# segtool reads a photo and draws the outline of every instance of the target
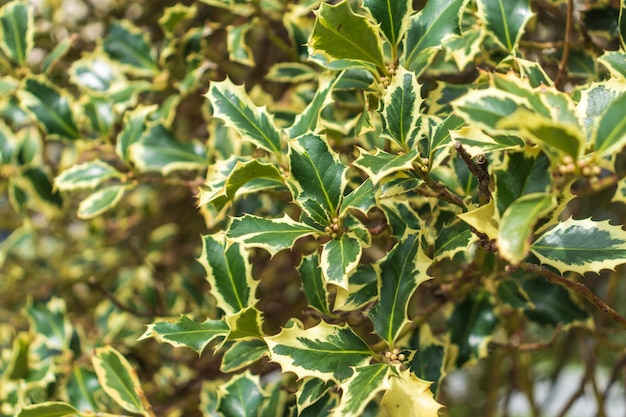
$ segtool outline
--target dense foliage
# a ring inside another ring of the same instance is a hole
[[[521,0],[206,0],[170,1],[12,0],[0,6],[0,416],[130,415],[159,416],[541,416],[613,416],[623,410],[626,312],[624,204],[626,197],[623,148],[626,144],[626,6],[623,1]]]

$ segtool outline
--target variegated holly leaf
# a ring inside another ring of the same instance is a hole
[[[451,37],[444,41],[443,45],[447,53],[447,56],[451,57],[459,70],[464,70],[469,64],[473,63],[476,57],[481,51],[484,44],[487,31],[483,25],[475,25],[467,30],[466,30],[458,37]]]
[[[293,221],[286,213],[282,218],[270,219],[246,214],[244,217],[234,218],[226,235],[229,241],[237,242],[242,244],[246,247],[256,247],[265,249],[272,255],[284,249],[291,248],[297,239],[307,236],[319,234],[319,230],[304,223]]]
[[[205,147],[197,141],[181,142],[166,127],[161,124],[156,124],[144,133],[139,140],[128,147],[128,154],[129,158],[141,172],[159,172],[166,176],[174,171],[183,170],[198,170],[205,169],[208,165]]]
[[[410,369],[418,377],[430,381],[434,381],[432,388],[432,392],[437,392],[436,388],[439,382],[446,374],[447,360],[450,356],[449,351],[450,344],[437,339],[433,334],[429,324],[427,323],[421,325],[418,332],[414,332],[414,336],[411,341],[416,350],[410,362]]]
[[[87,411],[87,410],[95,412],[99,410],[98,402],[97,398],[101,398],[102,391],[95,372],[84,367],[74,365],[70,376],[66,386],[68,402],[79,410]]]
[[[366,264],[364,265],[359,265],[355,271],[348,277],[348,289],[337,287],[336,295],[334,303],[334,310],[345,311],[355,311],[370,303],[372,303],[378,298],[378,276],[377,272],[372,265]]]
[[[408,150],[408,144],[413,142],[413,138],[416,134],[418,118],[420,114],[420,108],[423,101],[420,94],[421,87],[416,78],[414,73],[408,71],[402,67],[399,67],[390,84],[383,99],[383,106],[381,114],[384,125],[384,132],[399,146],[404,150]]]
[[[92,361],[96,373],[99,381],[106,394],[124,409],[130,412],[140,414],[147,416],[149,415],[142,402],[140,394],[144,395],[136,371],[122,355],[111,346],[96,348]]]
[[[54,402],[51,401],[43,403],[30,405],[22,407],[20,409],[15,415],[15,417],[53,417],[76,416],[76,415],[83,416],[84,414],[80,413],[77,409],[69,404],[61,402]]]
[[[43,77],[36,77],[30,76],[24,81],[23,88],[18,91],[18,96],[22,105],[34,116],[34,120],[42,126],[48,134],[71,140],[79,139],[80,135],[72,111],[70,101],[67,94],[62,92]]]
[[[342,78],[342,73],[333,77],[327,75],[320,77],[319,84],[313,99],[301,113],[297,115],[293,123],[286,131],[289,138],[295,138],[310,132],[316,132],[318,129],[318,124],[321,112],[326,106],[332,102],[332,92],[338,80]],[[291,83],[295,82],[290,80]]]
[[[470,156],[474,157],[481,154],[488,154],[497,151],[516,149],[521,149],[524,145],[524,141],[517,136],[509,135],[495,135],[491,136],[486,134],[481,130],[475,126],[466,126],[456,131],[450,132],[450,138],[461,143]]]
[[[436,402],[430,389],[432,383],[421,379],[416,376],[409,369],[398,371],[397,375],[389,374],[389,386],[382,398],[381,402],[381,406],[385,408],[390,417],[437,417],[439,409],[444,406]]]
[[[227,125],[239,132],[243,139],[251,142],[256,146],[274,154],[280,154],[282,143],[282,135],[275,125],[271,117],[264,108],[257,107],[250,99],[242,86],[235,85],[227,79],[220,82],[212,82],[206,96],[210,102],[213,109],[213,115],[223,120]]]
[[[398,243],[376,267],[379,271],[378,289],[379,297],[378,303],[368,314],[374,325],[374,333],[386,341],[389,346],[393,347],[397,337],[405,324],[409,322],[407,312],[409,299],[421,283],[431,278],[425,273],[432,262],[421,251],[418,235],[413,234]]]
[[[298,268],[301,278],[303,289],[309,305],[325,315],[330,313],[328,302],[328,293],[326,283],[323,276],[319,257],[316,252],[303,258],[301,263]]]
[[[326,283],[331,283],[346,289],[348,288],[348,277],[357,266],[361,257],[362,247],[358,239],[348,234],[344,234],[331,240],[324,245],[321,256],[321,267]]]
[[[333,381],[324,381],[318,378],[312,377],[305,377],[300,384],[298,391],[296,393],[296,405],[300,415],[302,415],[303,410],[317,402],[335,385]]]
[[[270,349],[270,359],[279,364],[284,372],[294,372],[300,379],[309,376],[316,377],[324,381],[334,380],[338,382],[344,380],[352,375],[352,367],[366,365],[373,354],[366,343],[347,326],[330,325],[322,321],[318,325],[304,330],[302,323],[294,320],[293,325],[288,328],[284,328],[278,335],[264,338]]]
[[[147,128],[146,125],[146,120],[148,116],[156,110],[156,106],[138,106],[137,108],[126,112],[123,121],[121,130],[117,137],[116,148],[116,153],[124,163],[129,163],[128,148],[133,144],[140,140]]]
[[[259,375],[253,375],[248,371],[235,376],[225,384],[221,385],[218,389],[219,412],[225,417],[258,417],[262,405],[266,399],[266,395],[261,387]]]
[[[227,26],[227,46],[229,54],[229,58],[231,61],[252,67],[255,66],[254,54],[253,54],[252,50],[246,41],[246,35],[256,26],[254,22],[249,22],[237,25],[231,25]]]
[[[400,171],[413,170],[413,163],[419,155],[418,148],[411,149],[408,153],[404,154],[389,153],[379,149],[373,155],[359,147],[359,157],[353,163],[353,165],[367,173],[369,177],[374,185],[378,184],[383,178]]]
[[[247,367],[269,353],[266,343],[263,340],[255,339],[242,340],[238,340],[228,347],[224,352],[220,366],[220,371],[224,373],[231,373]]]
[[[229,333],[229,327],[224,320],[216,320],[208,319],[203,322],[198,322],[191,319],[185,315],[181,315],[179,319],[175,322],[160,322],[149,324],[147,329],[138,340],[144,340],[150,338],[154,338],[162,343],[167,343],[175,347],[188,347],[201,354],[208,344],[218,339],[224,338]]]
[[[322,3],[318,10],[314,27],[308,45],[315,54],[321,54],[329,60],[346,60],[359,64],[363,64],[369,67],[374,66],[385,72],[382,43],[378,33],[378,28],[364,16],[353,13],[349,1],[342,1],[337,4]]]
[[[234,314],[255,303],[255,292],[257,285],[257,281],[253,280],[251,266],[247,258],[247,254],[243,246],[239,243],[227,244],[223,233],[203,236],[203,249],[199,260],[207,272],[207,280],[211,287],[211,294],[216,298],[217,306],[227,314]]]
[[[607,51],[600,57],[598,59],[601,63],[609,69],[609,71],[613,77],[618,77],[626,80],[626,54],[622,51]]]
[[[623,111],[626,106],[626,93],[622,93],[619,97],[612,101],[604,111],[598,121],[593,136],[594,147],[599,157],[606,156],[617,153],[626,145],[626,119]]]
[[[357,210],[366,216],[370,209],[376,205],[376,191],[370,178],[369,178],[360,185],[345,196],[343,198],[341,206],[341,211],[339,217],[341,218],[345,217],[349,210]]]
[[[280,62],[273,65],[269,70],[265,78],[270,81],[285,83],[299,83],[316,79],[318,75],[317,71],[312,67],[303,63],[297,62]]]
[[[260,311],[253,307],[248,307],[241,310],[236,313],[225,316],[225,320],[230,330],[224,342],[235,340],[239,340],[262,339],[262,319]]]
[[[458,115],[464,119],[469,124],[474,124],[492,134],[506,134],[515,129],[511,126],[508,130],[500,125],[500,121],[504,118],[513,114],[522,106],[527,102],[524,99],[513,94],[493,89],[486,89],[471,92],[452,102],[452,105]],[[522,119],[519,117],[518,124],[522,124]],[[511,125],[515,124],[511,121]]]
[[[36,303],[32,301],[25,309],[32,327],[37,334],[45,337],[45,343],[49,348],[61,351],[69,348],[72,330],[70,322],[67,316],[65,302],[59,298],[54,297],[45,304]]]
[[[28,3],[20,1],[6,2],[0,9],[0,47],[2,50],[11,61],[21,67],[25,66],[29,55],[34,45],[34,32],[35,28],[32,8]]]
[[[455,35],[460,35],[460,28],[461,10],[467,0],[439,0],[437,1],[428,1],[423,9],[411,17],[403,48],[403,66],[419,75],[434,56],[436,50],[441,44],[443,40]]]
[[[120,202],[124,194],[129,188],[131,186],[125,185],[112,185],[101,189],[93,193],[86,198],[79,204],[77,212],[77,217],[84,219],[88,219],[96,217],[113,208]]]
[[[412,11],[411,1],[407,0],[364,0],[363,5],[367,7],[374,18],[380,25],[382,32],[394,49],[402,39],[407,26],[409,17]]]
[[[330,417],[360,417],[368,404],[377,394],[390,388],[388,377],[389,365],[382,363],[378,363],[354,368],[354,372],[351,377],[341,383],[342,395],[339,404],[333,411]]]
[[[532,193],[523,196],[511,203],[503,214],[499,226],[497,240],[498,252],[500,256],[515,265],[522,261],[527,255],[530,248],[530,244],[529,240],[532,234],[534,225],[538,222],[541,217],[549,213],[556,205],[556,199],[552,194],[544,193]]]
[[[591,135],[592,128],[599,118],[604,112],[613,100],[614,100],[622,94],[626,92],[626,84],[621,80],[613,78],[607,81],[598,83],[593,83],[580,92],[580,99],[577,108],[582,117],[584,126]]]
[[[326,141],[319,136],[312,134],[307,134],[290,141],[289,152],[291,179],[290,184],[297,200],[305,212],[320,225],[330,225],[338,215],[338,211],[347,183],[346,174],[348,167],[341,162],[338,157],[330,148]]]
[[[488,31],[496,40],[500,45],[508,51],[512,51],[517,48],[517,45],[524,31],[524,28],[533,14],[528,0],[478,0],[479,14],[486,22]]]
[[[496,239],[497,237],[499,226],[499,216],[495,208],[495,203],[492,198],[488,203],[466,212],[456,215],[462,220],[478,231],[488,236],[489,239]]]
[[[155,75],[159,70],[150,45],[153,44],[146,39],[146,33],[138,28],[132,25],[127,20],[120,23],[113,23],[103,41],[103,47],[105,52],[113,59],[120,62],[124,65],[132,72],[138,73],[140,75]]]
[[[532,253],[536,255],[542,263],[552,266],[561,272],[572,271],[582,274],[589,272],[599,273],[602,269],[612,269],[626,262],[626,232],[619,226],[610,225],[608,221],[594,221],[590,219],[576,220],[571,218],[559,223],[553,228],[542,234],[531,246]]]
[[[121,178],[122,174],[112,166],[100,160],[96,160],[86,163],[75,165],[59,174],[55,179],[55,187],[62,191],[89,188],[94,188],[106,181],[115,178]]]
[[[451,258],[458,253],[467,250],[475,237],[465,222],[457,222],[455,223],[443,226],[439,234],[435,239],[433,251],[433,261],[447,258]]]

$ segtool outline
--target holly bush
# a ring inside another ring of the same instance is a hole
[[[585,415],[612,416],[624,407],[621,374],[626,358],[623,264],[626,260],[624,221],[626,120],[626,6],[624,1],[520,0],[313,0],[63,1],[12,0],[0,6],[0,313],[0,416],[102,416],[123,414],[151,416],[350,416]]]

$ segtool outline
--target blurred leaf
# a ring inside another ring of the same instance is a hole
[[[306,224],[294,221],[289,216],[285,215],[279,219],[268,219],[247,214],[244,217],[234,218],[227,233],[227,239],[231,241],[242,243],[245,247],[258,247],[267,250],[272,256],[281,250],[291,248],[297,239],[314,234],[320,231]]]
[[[14,417],[53,417],[74,416],[78,415],[82,416],[85,415],[81,413],[75,408],[68,404],[60,402],[44,402],[46,403],[24,406]]]
[[[341,381],[351,376],[353,372],[351,367],[366,365],[372,354],[367,344],[347,326],[342,327],[328,324],[322,321],[317,325],[306,330],[302,328],[302,323],[296,322],[291,328],[284,328],[278,335],[264,338],[270,349],[270,359],[281,366],[283,372],[293,372],[300,378],[308,376],[316,377],[324,381]]]
[[[220,366],[220,371],[224,373],[231,373],[240,370],[249,366],[264,356],[268,355],[268,348],[266,344],[263,340],[253,339],[248,340],[237,340],[227,349],[224,352]]]
[[[611,102],[599,118],[596,129],[594,133],[594,147],[599,156],[602,157],[611,154],[619,153],[626,144],[626,119],[623,111],[626,106],[626,93],[623,94]]]
[[[259,108],[251,102],[242,86],[237,86],[227,79],[220,82],[212,82],[206,96],[209,100],[213,109],[214,116],[224,120],[227,126],[233,128],[242,135],[242,139],[250,141],[256,146],[266,150],[271,153],[279,154],[281,150],[281,134],[274,124],[273,120],[264,108]]]
[[[597,59],[606,66],[614,77],[621,77],[622,79],[626,78],[626,53],[619,51],[613,51],[609,52],[605,52],[602,56]]]
[[[260,383],[259,376],[247,372],[235,376],[225,384],[221,385],[218,390],[219,406],[219,412],[225,417],[258,417],[261,406],[266,398],[265,394],[262,390]]]
[[[24,379],[28,376],[30,365],[29,352],[31,345],[30,337],[26,332],[21,332],[13,339],[12,348],[8,362],[4,368],[2,375],[10,380]]]
[[[79,138],[80,134],[74,119],[67,94],[60,92],[57,87],[51,84],[44,78],[40,76],[26,78],[22,89],[18,91],[18,95],[23,106],[33,114],[36,121],[51,135],[57,135],[63,138],[74,140]]]
[[[63,191],[79,189],[93,189],[105,181],[115,178],[121,178],[122,174],[110,165],[97,159],[96,160],[72,166],[61,173],[55,178],[55,187]]]
[[[10,1],[0,8],[0,47],[5,54],[15,63],[21,67],[25,67],[27,59],[34,45],[34,19],[32,10],[24,1]]]
[[[247,23],[236,25],[238,26],[230,25],[227,28],[227,42],[230,60],[247,66],[254,67],[255,63],[253,52],[246,42],[246,35],[257,26],[253,21]]]
[[[258,283],[253,280],[251,266],[247,259],[247,254],[243,246],[239,243],[227,244],[222,232],[214,235],[203,235],[203,250],[199,260],[207,272],[207,280],[211,286],[211,294],[217,299],[217,306],[227,314],[233,314],[255,303],[255,291]]]
[[[466,251],[474,238],[473,234],[466,223],[462,222],[458,222],[450,225],[445,225],[440,228],[440,232],[436,239],[435,239],[433,251],[433,260],[437,260],[447,258],[451,258],[459,252]]]
[[[384,391],[389,388],[389,384],[387,380],[389,365],[384,363],[378,363],[354,368],[354,372],[351,377],[341,383],[342,394],[339,405],[333,411],[333,416],[360,417],[363,411],[370,401],[380,392]]]
[[[323,314],[327,315],[330,313],[328,305],[328,293],[324,279],[322,275],[322,270],[320,266],[320,260],[318,255],[316,253],[303,257],[301,263],[298,268],[301,278],[303,289],[309,305]]]
[[[416,235],[411,235],[397,244],[377,266],[381,270],[378,283],[379,293],[379,298],[378,302],[368,315],[374,326],[374,333],[381,337],[392,348],[401,330],[408,322],[408,304],[411,297],[420,284],[431,278],[425,273],[431,262],[421,251],[419,240]]]
[[[36,333],[43,336],[48,347],[62,352],[69,347],[71,332],[71,325],[67,316],[65,303],[63,299],[54,297],[44,305],[39,303],[32,302],[26,309],[29,318],[32,326]]]
[[[359,240],[347,234],[342,234],[341,236],[332,239],[323,246],[321,257],[321,267],[323,275],[327,283],[331,283],[346,289],[348,288],[348,277],[358,265],[361,257],[362,249]]]
[[[602,269],[612,269],[626,262],[626,233],[621,226],[610,225],[608,221],[594,221],[590,219],[577,220],[571,218],[559,223],[553,228],[544,233],[532,244],[530,249],[539,259],[542,263],[547,264],[557,269],[562,273],[572,271],[582,274],[589,272],[599,273]]]
[[[50,53],[44,60],[42,66],[43,72],[49,75],[52,70],[57,63],[68,53],[78,38],[77,36],[69,36],[58,43]]]
[[[100,384],[99,384],[96,373],[85,368],[75,365],[73,369],[66,387],[69,403],[80,410],[87,411],[87,410],[95,412],[99,410],[97,398],[101,392]]]
[[[46,173],[39,168],[30,168],[24,171],[23,170],[21,177],[16,178],[21,189],[27,193],[29,197],[34,198],[39,203],[49,204],[51,207],[58,208],[62,207],[62,199],[58,191],[54,189],[51,180]]]
[[[478,4],[480,15],[485,19],[488,29],[500,45],[508,51],[512,51],[517,48],[517,45],[524,31],[525,26],[533,14],[528,0],[478,0]]]
[[[405,37],[403,52],[404,59],[402,63],[405,68],[419,75],[425,68],[434,55],[435,49],[439,47],[443,40],[455,35],[460,35],[460,22],[461,10],[467,0],[439,0],[437,1],[428,1],[424,8],[410,18],[408,31]]]
[[[389,379],[389,388],[385,393],[381,401],[381,406],[385,408],[390,417],[438,417],[438,410],[444,406],[436,402],[430,389],[431,382],[425,381],[415,376],[409,369],[399,371],[399,375],[390,374]]]
[[[118,404],[127,411],[144,415],[148,415],[142,404],[141,398],[139,393],[142,392],[140,383],[135,370],[119,352],[111,347],[109,346],[95,349],[95,354],[92,358],[92,362],[99,381],[104,391]]]
[[[581,97],[577,109],[582,116],[584,126],[590,134],[593,130],[592,127],[596,124],[598,119],[604,112],[611,102],[626,91],[626,85],[618,80],[613,79],[608,81],[599,83],[593,83],[589,86],[581,91]]]
[[[363,16],[354,13],[348,1],[342,1],[335,5],[322,3],[318,11],[313,32],[309,41],[309,47],[316,53],[320,53],[332,60],[349,60],[357,63],[370,64],[385,72],[385,65],[382,50],[382,44],[376,27]]]
[[[415,332],[412,342],[416,350],[410,364],[410,369],[418,377],[430,381],[434,381],[431,390],[436,393],[438,383],[446,374],[447,345],[433,336],[430,326],[426,323],[421,326],[418,332]]]
[[[293,84],[312,80],[317,78],[317,73],[311,66],[297,62],[280,62],[275,64],[270,68],[266,77],[267,80],[277,82]]]
[[[155,75],[159,70],[150,47],[150,42],[146,40],[145,33],[130,25],[128,20],[118,23],[114,23],[110,26],[109,31],[103,41],[103,46],[104,50],[111,58],[120,62],[128,66],[141,75]]]
[[[106,137],[111,133],[116,116],[113,107],[113,103],[108,98],[104,98],[92,96],[83,104],[85,113],[91,123],[92,128],[100,135]]]
[[[147,329],[139,339],[144,340],[150,338],[154,338],[163,343],[167,343],[175,347],[188,347],[201,354],[208,345],[217,339],[224,337],[228,334],[229,328],[224,320],[214,320],[208,319],[203,322],[197,322],[182,314],[177,321],[172,323],[168,322],[160,322],[149,324]]]
[[[125,163],[129,163],[129,158],[128,151],[129,147],[140,140],[147,128],[146,125],[146,119],[151,113],[155,111],[156,106],[138,106],[137,108],[125,113],[122,125],[122,129],[117,138],[115,150],[120,159]]]
[[[96,217],[116,206],[121,200],[125,192],[129,187],[126,185],[113,185],[101,189],[93,193],[83,200],[80,204],[77,211],[77,217],[84,219],[88,219]]]

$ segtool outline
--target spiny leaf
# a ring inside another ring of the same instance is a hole
[[[221,82],[212,82],[206,97],[209,99],[215,116],[225,121],[226,125],[233,128],[241,134],[244,139],[271,153],[279,154],[281,150],[281,135],[270,116],[265,109],[255,106],[248,97],[243,87],[235,85],[228,79]]]
[[[292,327],[283,329],[278,335],[264,338],[270,349],[270,357],[273,362],[278,362],[284,372],[293,372],[300,378],[308,376],[316,377],[324,381],[341,381],[351,376],[353,372],[351,367],[365,365],[370,359],[372,353],[367,344],[348,327],[327,324],[322,321],[317,325],[305,330],[300,322],[295,321]]]
[[[612,101],[602,114],[598,122],[597,127],[594,133],[594,148],[600,157],[619,152],[626,144],[626,119],[624,116],[624,110],[626,107],[626,93],[624,93],[616,99]]]
[[[400,171],[404,171],[413,169],[413,163],[419,155],[418,148],[413,148],[407,154],[388,153],[378,148],[375,154],[371,154],[363,149],[359,148],[359,157],[353,163],[354,166],[366,172],[374,185],[378,184],[383,178]]]
[[[438,417],[438,410],[443,406],[434,400],[430,387],[432,383],[421,379],[415,376],[409,369],[399,371],[399,376],[389,375],[389,388],[385,393],[381,401],[381,406],[385,408],[390,417]]]
[[[149,415],[144,408],[139,394],[141,386],[135,370],[119,352],[111,347],[108,346],[95,349],[95,354],[92,358],[93,365],[103,389],[114,401],[127,411],[144,415]]]
[[[262,321],[261,312],[252,306],[242,309],[236,313],[225,316],[226,323],[230,329],[225,341],[260,339],[262,336]]]
[[[331,240],[324,245],[321,257],[321,267],[326,283],[331,283],[346,289],[348,288],[348,278],[351,273],[357,266],[360,260],[362,251],[361,243],[355,238],[347,234],[344,234]]]
[[[375,26],[364,17],[353,12],[348,1],[342,1],[337,4],[322,3],[318,11],[313,31],[308,45],[316,53],[321,53],[333,60],[347,60],[372,65],[384,71],[385,67],[382,50],[382,43]]]
[[[492,89],[474,91],[463,96],[452,103],[453,107],[459,116],[469,123],[473,123],[479,127],[484,129],[491,133],[498,134],[507,132],[499,124],[502,119],[515,113],[525,102],[522,98],[506,92]],[[517,120],[518,125],[521,120]]]
[[[324,280],[320,266],[320,261],[319,257],[315,252],[313,254],[303,257],[301,264],[298,268],[301,278],[303,289],[310,306],[324,314],[330,314],[328,303],[328,293],[325,280]]]
[[[380,392],[387,390],[390,386],[387,376],[390,368],[388,364],[380,363],[369,365],[354,368],[354,372],[352,376],[340,384],[342,390],[342,394],[339,405],[333,411],[332,417],[360,417],[363,411],[370,401]]]
[[[369,9],[371,14],[381,26],[381,30],[394,49],[402,39],[407,26],[409,17],[411,13],[411,2],[407,0],[364,0],[363,5]]]
[[[421,251],[418,236],[410,235],[404,240],[398,243],[392,250],[377,266],[380,271],[378,284],[379,292],[379,300],[375,307],[370,311],[369,316],[374,325],[374,332],[384,340],[392,347],[403,326],[408,322],[407,310],[409,299],[420,284],[429,278],[426,272],[431,262]]]
[[[510,204],[502,216],[498,232],[497,242],[499,255],[513,264],[517,264],[526,257],[530,248],[529,238],[537,221],[556,206],[556,199],[552,194],[542,193],[531,193],[521,197]]]
[[[547,264],[556,268],[563,273],[567,271],[573,271],[582,274],[589,272],[599,273],[602,269],[613,269],[626,261],[626,234],[620,226],[610,225],[608,221],[594,221],[590,219],[578,220],[570,218],[544,233],[531,246],[531,251],[539,258],[542,263]]]
[[[254,303],[257,282],[252,279],[251,265],[248,261],[246,251],[240,243],[227,244],[223,233],[203,236],[203,248],[200,260],[207,272],[207,280],[211,286],[211,292],[217,301],[217,306],[227,314],[234,314]]]
[[[533,14],[530,8],[529,0],[478,0],[479,12],[485,20],[488,28],[499,44],[503,46],[506,50],[511,51],[515,49],[523,33],[526,24]]]
[[[332,91],[337,82],[343,77],[341,73],[332,78],[328,75],[320,77],[319,85],[312,100],[302,112],[296,116],[295,121],[286,131],[290,138],[295,138],[310,132],[316,132],[317,130],[320,113],[326,106],[332,102]]]
[[[287,215],[279,219],[269,219],[246,214],[244,217],[234,219],[227,233],[227,238],[232,241],[241,243],[247,247],[257,247],[265,249],[273,255],[281,250],[291,248],[297,239],[306,236],[319,233],[319,230],[306,224],[294,221]]]
[[[229,330],[228,325],[222,320],[213,320],[209,319],[203,322],[197,322],[182,314],[177,321],[172,323],[168,322],[159,322],[148,325],[147,329],[138,340],[144,340],[150,338],[154,338],[163,343],[167,343],[175,347],[188,347],[201,354],[208,344],[215,340],[226,336]]]
[[[258,375],[253,375],[248,371],[245,373],[237,375],[230,380],[225,384],[220,386],[218,390],[219,412],[225,417],[258,417],[260,408],[264,401],[266,396],[261,387],[260,383],[260,379]]]
[[[238,340],[225,350],[222,359],[220,366],[220,371],[224,373],[231,373],[247,367],[258,360],[262,357],[268,355],[268,349],[266,343],[262,340],[256,339],[244,340]]]
[[[422,100],[420,93],[420,84],[418,83],[414,73],[408,71],[402,67],[399,67],[390,84],[383,99],[383,109],[381,113],[385,128],[384,132],[390,136],[403,150],[408,150],[407,145],[411,142],[417,126],[417,121],[420,114],[420,108]]]

